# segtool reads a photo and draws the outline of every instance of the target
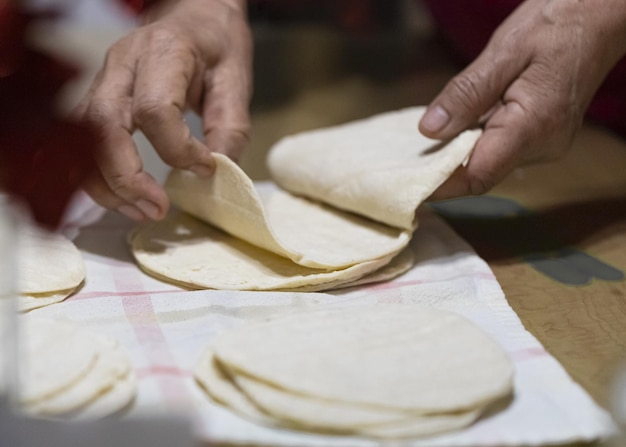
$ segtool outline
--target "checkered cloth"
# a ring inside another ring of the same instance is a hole
[[[411,244],[419,262],[411,271],[390,282],[326,293],[249,292],[204,290],[187,291],[152,278],[141,272],[134,263],[125,239],[133,224],[118,215],[109,214],[81,230],[75,241],[82,252],[88,269],[86,284],[80,292],[63,303],[37,310],[33,314],[74,320],[93,330],[118,339],[128,349],[139,379],[138,396],[127,417],[155,413],[185,414],[193,419],[199,438],[216,443],[277,446],[374,446],[379,444],[369,439],[301,433],[258,425],[210,402],[193,379],[192,370],[208,342],[219,332],[255,317],[272,315],[296,309],[343,306],[348,313],[350,308],[373,303],[382,306],[417,303],[457,312],[467,317],[490,334],[500,343],[514,361],[516,372],[514,397],[507,406],[464,430],[431,438],[406,442],[402,446],[495,446],[534,445],[604,438],[615,432],[616,428],[607,412],[602,409],[571,379],[560,365],[524,327],[507,302],[497,281],[487,264],[442,220],[427,209],[421,209],[419,217],[421,223]]]

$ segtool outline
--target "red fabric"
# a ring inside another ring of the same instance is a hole
[[[131,10],[132,13],[139,14],[145,12],[149,7],[158,2],[158,0],[119,0],[120,3]]]
[[[482,51],[496,27],[523,1],[519,0],[457,0],[453,1],[437,0],[424,0],[434,19],[440,27],[442,33],[449,41],[453,49],[466,63],[474,59]],[[592,121],[601,124],[626,137],[626,56],[613,69],[597,93],[587,112],[587,118]]]
[[[95,167],[94,153],[98,144],[96,132],[84,125],[74,123],[57,116],[56,95],[63,85],[77,73],[76,69],[60,60],[33,48],[25,37],[30,23],[41,17],[30,14],[10,3],[4,3],[0,1],[0,103],[0,182],[3,189],[20,198],[29,206],[34,217],[41,224],[53,227],[57,226],[72,195]]]

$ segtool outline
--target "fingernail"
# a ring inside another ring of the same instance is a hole
[[[134,205],[142,211],[149,219],[156,220],[160,215],[160,211],[158,207],[153,203],[149,201],[144,199],[139,199]]]
[[[135,221],[141,221],[145,220],[144,214],[132,205],[122,205],[117,208],[117,211]]]
[[[214,169],[206,165],[194,165],[189,168],[189,170],[195,173],[200,176],[209,176],[213,174]]]
[[[436,106],[429,109],[422,119],[421,124],[422,128],[427,131],[432,133],[436,133],[443,129],[447,125],[450,120],[450,116],[448,114],[441,106]]]

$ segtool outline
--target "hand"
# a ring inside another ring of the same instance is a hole
[[[94,200],[104,207],[117,210],[135,220],[160,219],[167,213],[169,202],[165,191],[144,169],[131,134],[141,129],[164,161],[173,167],[189,169],[201,175],[210,175],[214,166],[211,152],[220,152],[236,160],[249,138],[249,116],[248,107],[252,89],[251,72],[252,47],[250,32],[246,19],[245,0],[163,0],[146,15],[144,24],[114,44],[109,50],[104,64],[77,110],[79,117],[97,124],[103,132],[103,146],[98,157],[99,173],[85,185],[85,189]],[[204,142],[194,138],[184,120],[184,111],[191,108],[203,117]]]
[[[432,195],[433,200],[452,198],[470,194],[477,195],[487,192],[516,167],[525,163],[558,159],[568,151],[575,133],[580,126],[586,109],[606,75],[626,51],[626,2],[619,0],[574,1],[570,0],[527,0],[507,18],[495,32],[481,55],[450,82],[429,106],[419,125],[420,132],[432,138],[447,139],[472,126],[482,125],[485,131],[478,141],[466,167],[460,169]]]

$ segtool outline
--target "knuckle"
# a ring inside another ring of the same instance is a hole
[[[229,131],[233,145],[239,147],[248,144],[250,141],[250,134],[251,130],[249,125],[243,125],[229,129]]]
[[[468,179],[467,187],[469,194],[475,196],[482,195],[488,192],[496,185],[497,181],[497,177],[493,173],[486,171],[480,171],[469,174]]]
[[[167,48],[171,46],[171,43],[177,41],[180,37],[180,32],[170,27],[165,24],[159,24],[159,26],[155,26],[150,29],[150,40],[153,46],[160,48]]]
[[[117,60],[123,54],[126,52],[127,43],[125,39],[120,40],[115,42],[106,50],[104,60],[104,65],[107,66]]]
[[[249,123],[239,123],[227,128],[212,128],[204,130],[205,140],[207,141],[211,151],[222,153],[236,161],[250,141],[251,129]],[[215,134],[218,130],[219,132]]]
[[[231,140],[231,144],[225,148],[225,154],[235,161],[238,161],[244,150],[250,141],[250,137],[248,132],[240,131],[235,131],[232,135]]]
[[[170,58],[178,56],[182,58],[192,45],[191,40],[188,35],[186,30],[179,27],[171,26],[165,23],[155,23],[149,30],[148,36],[146,38],[150,53],[161,57],[166,56]]]
[[[453,101],[458,105],[466,109],[472,109],[480,100],[480,93],[477,87],[481,81],[481,75],[474,71],[468,71],[458,75],[450,81],[449,88],[450,95]]]
[[[170,110],[172,106],[165,103],[159,98],[155,96],[156,97],[142,97],[138,98],[133,105],[132,111],[135,122],[141,126],[163,123],[167,118]]]
[[[107,183],[109,187],[115,194],[119,196],[123,196],[125,191],[128,189],[129,181],[128,177],[123,175],[117,174],[111,174],[107,176]]]
[[[83,119],[101,128],[105,128],[113,124],[115,120],[117,108],[109,102],[98,98],[93,98],[87,106],[83,115]]]
[[[130,42],[130,37],[126,37],[112,44],[107,50],[105,54],[103,66],[104,71],[117,70],[123,70],[128,73],[131,73],[135,70],[132,62],[132,50],[133,46]]]
[[[160,155],[162,160],[168,165],[175,168],[186,168],[194,164],[195,158],[194,153],[193,142],[189,139],[181,144],[176,146],[176,150],[163,151]]]
[[[123,174],[109,174],[106,179],[107,184],[112,192],[117,196],[125,199],[126,200],[134,201],[139,196],[136,192],[135,183],[132,176],[127,175]]]

